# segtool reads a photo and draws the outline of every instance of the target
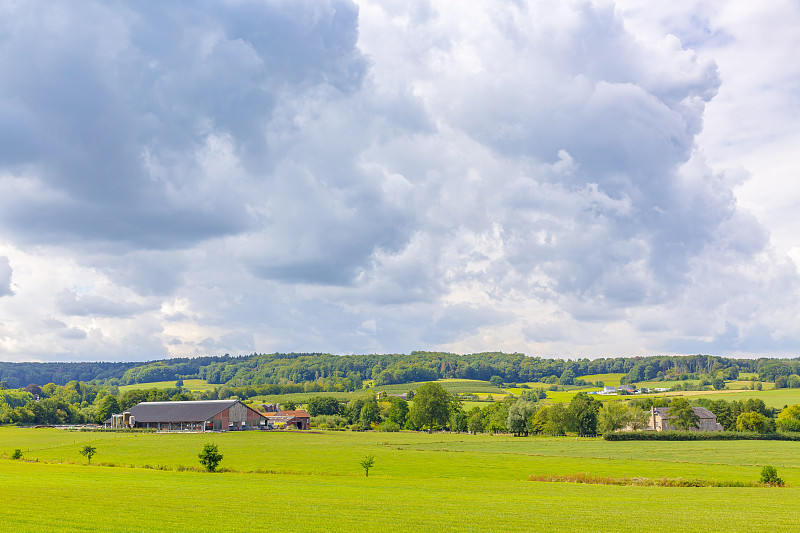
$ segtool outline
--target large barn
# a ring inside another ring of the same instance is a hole
[[[219,431],[253,429],[266,427],[267,421],[265,416],[237,400],[227,400],[147,402],[140,403],[126,411],[112,416],[112,428],[146,428],[171,431]]]

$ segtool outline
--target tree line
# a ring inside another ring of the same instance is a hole
[[[623,382],[631,383],[661,379],[697,379],[703,377],[725,380],[735,379],[741,371],[756,373],[762,381],[775,381],[777,386],[800,387],[800,359],[735,359],[708,355],[625,357],[571,360],[543,358],[516,353],[488,352],[462,355],[444,352],[415,351],[408,354],[338,355],[326,353],[283,353],[167,359],[136,363],[0,363],[0,381],[12,388],[23,387],[31,383],[64,385],[70,381],[90,382],[95,384],[122,385],[184,379],[204,379],[210,383],[238,387],[274,384],[315,384],[323,393],[360,390],[365,380],[373,380],[376,386],[431,381],[450,378],[488,380],[497,375],[505,383],[543,382],[570,385],[581,382],[585,375],[624,372]]]

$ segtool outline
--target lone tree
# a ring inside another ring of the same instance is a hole
[[[369,455],[363,459],[360,463],[365,472],[366,477],[368,477],[370,468],[374,466],[375,459],[373,455]]]
[[[597,430],[598,411],[600,408],[600,403],[585,392],[578,392],[572,399],[569,404],[568,410],[575,429],[579,435],[583,436],[596,434]]]
[[[534,414],[536,407],[534,403],[520,397],[515,403],[510,406],[506,423],[507,429],[516,436],[528,435],[530,430],[528,419]]]
[[[215,472],[219,464],[223,458],[223,455],[219,453],[217,444],[206,443],[202,451],[198,455],[201,464],[205,467],[208,472]]]
[[[96,453],[96,448],[90,445],[86,445],[81,449],[79,453],[84,456],[87,457],[88,463],[89,464],[91,464],[91,459]]]
[[[609,401],[603,403],[598,412],[598,428],[600,432],[607,433],[620,430],[630,423],[631,419],[631,410],[621,401]]]
[[[421,429],[427,426],[431,433],[435,424],[444,427],[448,422],[453,404],[453,397],[438,383],[430,382],[423,385],[418,389],[409,414],[412,421],[417,427]]]
[[[760,478],[760,482],[764,484],[768,484],[774,486],[783,486],[784,482],[777,474],[777,469],[769,465],[767,465],[762,468]]]

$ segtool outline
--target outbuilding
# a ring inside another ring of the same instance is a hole
[[[265,411],[261,414],[267,418],[269,424],[275,427],[282,428],[290,428],[304,430],[310,429],[310,417],[309,413],[302,409],[290,410],[282,410],[279,404],[262,404],[262,407]]]
[[[145,402],[140,403],[126,411],[112,416],[112,428],[146,428],[171,431],[217,431],[259,429],[266,426],[267,420],[262,414],[239,401],[240,400],[228,400]]]

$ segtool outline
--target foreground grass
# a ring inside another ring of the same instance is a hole
[[[85,433],[45,429],[0,428],[0,493],[0,531],[350,531],[362,528],[425,531],[609,531],[617,528],[620,516],[638,528],[660,528],[666,515],[679,531],[708,531],[711,523],[717,531],[748,531],[762,529],[766,516],[773,531],[797,531],[794,504],[800,496],[800,488],[638,487],[531,482],[529,476],[573,476],[581,473],[618,478],[657,477],[757,482],[761,465],[771,463],[791,486],[800,487],[800,443],[763,441],[685,442],[608,442],[600,439],[528,438],[413,433],[291,432],[200,434]],[[221,466],[238,471],[216,474],[176,471],[179,466],[198,466],[197,454],[205,442],[215,442],[224,456]],[[86,463],[77,451],[88,441],[99,451],[92,462],[108,462],[137,468],[55,464],[61,462]],[[241,513],[242,499],[266,502],[269,512]],[[377,460],[367,479],[357,462],[370,453]],[[22,448],[27,462],[6,459],[14,448]],[[144,469],[145,465],[169,470]],[[659,513],[651,512],[657,502]]]
[[[768,516],[771,531],[796,531],[793,505],[800,493],[795,489],[619,487],[615,486],[560,484],[519,481],[428,479],[423,485],[413,479],[388,477],[348,477],[236,474],[209,474],[152,471],[148,470],[32,464],[0,460],[0,496],[4,500],[0,515],[4,529],[22,532],[97,531],[333,531],[375,530],[452,531],[583,531],[590,527],[597,531],[610,531],[622,516],[627,523],[649,529],[663,526],[662,517],[668,515],[674,528],[683,531],[707,531],[711,523],[716,530],[751,531]],[[267,506],[254,513],[242,512],[242,504],[259,495]],[[658,502],[659,514],[652,511],[652,503]],[[53,502],[58,502],[58,512],[53,512]]]

